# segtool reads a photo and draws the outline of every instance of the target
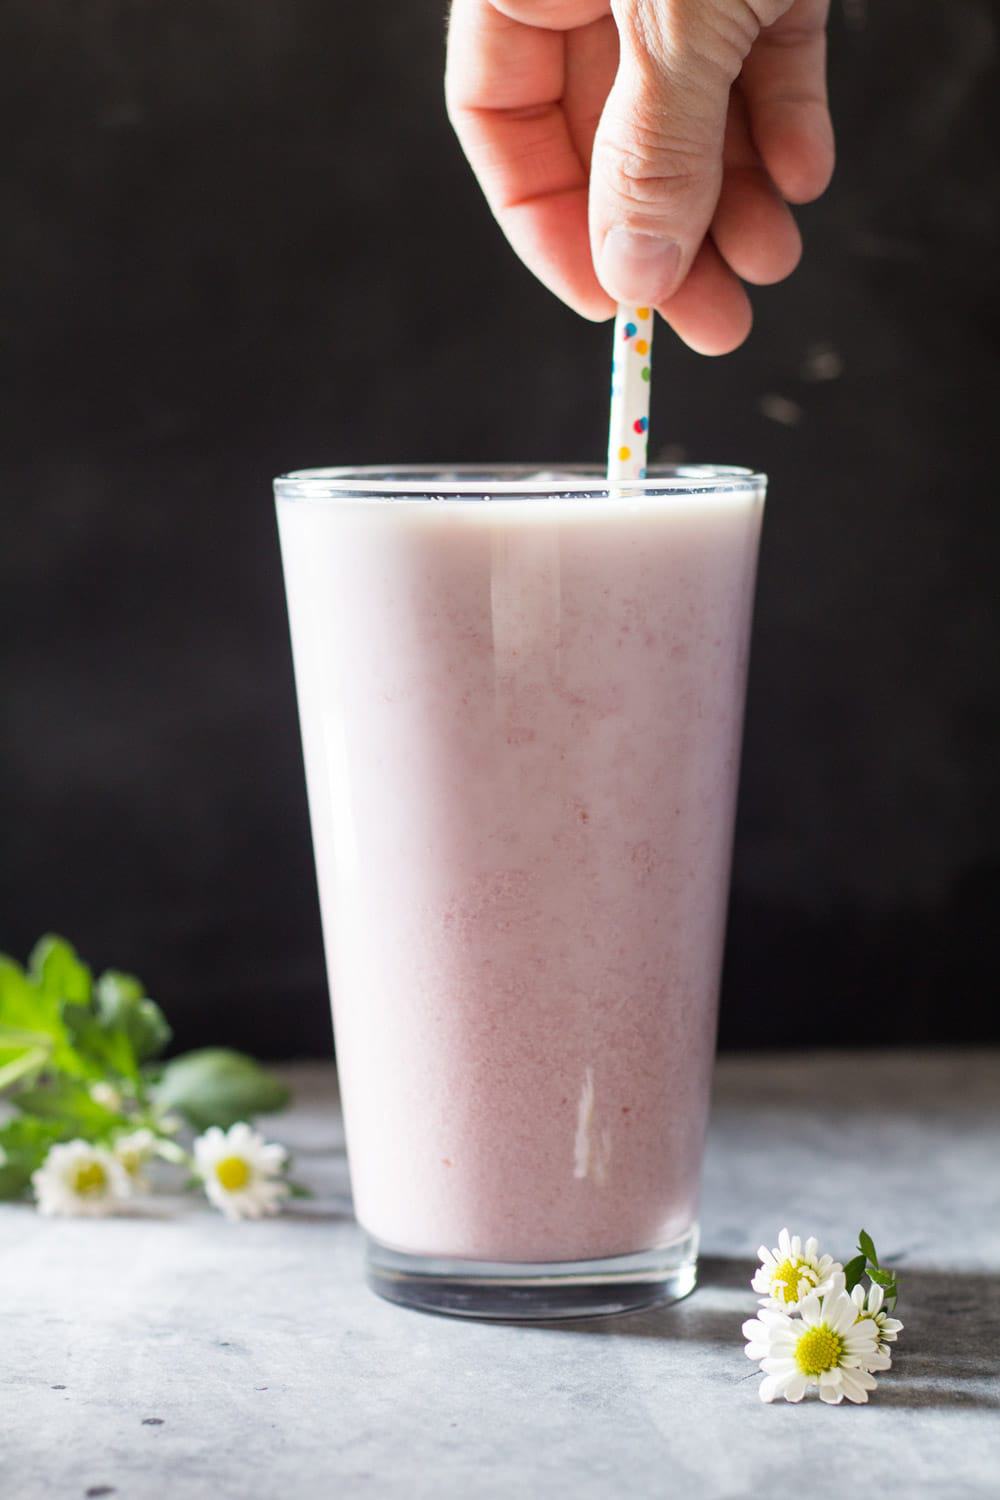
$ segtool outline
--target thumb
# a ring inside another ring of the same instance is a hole
[[[730,89],[758,28],[717,26],[714,4],[664,4],[662,0],[612,0],[620,38],[620,63],[596,132],[591,167],[589,214],[592,255],[599,282],[615,301],[663,304],[683,282],[713,218],[721,187],[723,145]]]

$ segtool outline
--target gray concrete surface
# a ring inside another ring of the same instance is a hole
[[[352,1221],[332,1070],[296,1069],[297,1106],[271,1128],[297,1152],[297,1173],[318,1195],[277,1222],[233,1226],[199,1204],[165,1198],[142,1214],[110,1221],[43,1221],[28,1206],[0,1208],[0,1493],[4,1500],[65,1500],[111,1494],[130,1500],[270,1500],[284,1496],[422,1500],[426,1497],[676,1497],[680,1500],[779,1497],[994,1497],[1000,1490],[1000,1053],[934,1055],[852,1054],[724,1059],[719,1065],[705,1185],[701,1287],[672,1309],[589,1325],[530,1328],[460,1323],[404,1311],[375,1299],[362,1283],[358,1232]],[[755,1303],[747,1285],[757,1244],[786,1223],[846,1256],[862,1223],[900,1270],[903,1333],[896,1364],[867,1407],[762,1406],[738,1330]]]

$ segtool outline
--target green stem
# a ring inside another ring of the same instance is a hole
[[[6,1049],[10,1047],[30,1046],[43,1048],[47,1052],[53,1048],[53,1038],[47,1033],[28,1029],[5,1026],[0,1026],[0,1049]]]
[[[0,1068],[0,1092],[37,1069],[43,1067],[48,1059],[48,1050],[43,1047],[36,1047],[26,1051]]]

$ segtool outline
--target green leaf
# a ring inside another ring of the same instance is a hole
[[[21,1117],[16,1117],[0,1127],[0,1200],[8,1200],[20,1197],[28,1186],[33,1171],[40,1166],[52,1145],[68,1137],[65,1128],[58,1122]]]
[[[31,1170],[25,1171],[19,1165],[5,1161],[0,1161],[0,1201],[11,1201],[20,1198],[23,1194],[30,1180]]]
[[[49,1059],[49,1049],[44,1046],[26,1048],[0,1065],[0,1092],[34,1072],[40,1071]]]
[[[63,1018],[80,1066],[78,1070],[93,1080],[102,1080],[110,1073],[134,1080],[138,1079],[139,1073],[133,1049],[125,1032],[119,1028],[109,1029],[103,1028],[89,1005],[68,1004],[63,1006]]]
[[[208,1048],[185,1054],[167,1063],[154,1089],[157,1105],[164,1110],[174,1110],[183,1115],[194,1128],[202,1130],[214,1124],[225,1128],[259,1114],[283,1109],[289,1100],[289,1090],[264,1070],[250,1057],[228,1049]]]
[[[33,1029],[37,1007],[32,988],[27,978],[18,964],[7,956],[0,954],[0,1024],[27,1029]]]
[[[59,1122],[72,1135],[78,1135],[90,1140],[99,1140],[126,1123],[125,1116],[106,1108],[93,1099],[87,1088],[69,1078],[54,1080],[51,1084],[17,1092],[11,1100],[24,1115]]]
[[[860,1254],[848,1262],[844,1268],[846,1290],[850,1292],[860,1281],[865,1272],[867,1261],[865,1254]]]
[[[0,955],[0,1026],[48,1035],[61,1034],[58,999],[38,988],[12,959]]]
[[[868,1274],[870,1280],[880,1286],[890,1294],[895,1294],[895,1276],[893,1272],[876,1267],[869,1267]]]
[[[30,1046],[47,1045],[51,1039],[45,1032],[17,1027],[10,1026],[0,1023],[0,1050],[8,1051]]]
[[[134,976],[117,971],[109,970],[101,975],[95,986],[95,1002],[102,1025],[120,1028],[127,1036],[137,1061],[144,1062],[160,1054],[171,1039],[171,1029],[160,1007],[146,996],[142,982]]]
[[[29,958],[29,973],[43,991],[61,1000],[88,1003],[91,997],[92,982],[90,970],[79,958],[74,948],[65,939],[49,934],[40,939]]]
[[[67,1033],[61,1015],[61,1002],[58,995],[43,988],[40,983],[28,976],[10,959],[0,955],[0,1066],[6,1065],[21,1055],[25,1047],[45,1046],[51,1050],[51,1065],[73,1072],[79,1070],[73,1051],[68,1045]]]
[[[865,1256],[870,1263],[877,1267],[879,1263],[874,1244],[870,1236],[863,1228],[859,1233],[858,1248]]]

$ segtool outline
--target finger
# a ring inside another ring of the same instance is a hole
[[[742,68],[742,88],[747,103],[753,139],[768,172],[781,194],[792,203],[806,203],[818,197],[827,187],[834,168],[834,136],[828,108],[826,81],[826,22],[829,0],[797,0],[777,22],[761,31]]]
[[[724,260],[739,277],[754,284],[765,285],[782,280],[794,270],[801,256],[801,237],[791,211],[773,185],[750,138],[745,105],[739,85],[734,86],[731,96],[724,152],[723,184],[711,228],[712,239]]]
[[[598,283],[591,259],[587,233],[587,173],[579,156],[561,103],[565,81],[566,43],[562,32],[524,24],[502,13],[485,0],[455,0],[449,28],[446,92],[449,114],[460,141],[499,224],[518,255],[547,287],[585,317],[604,319],[613,312],[613,303]]]
[[[721,183],[721,160],[730,82],[723,70],[701,62],[692,50],[679,59],[671,31],[669,10],[649,0],[639,0],[638,4],[614,7],[622,44],[619,70],[597,129],[591,166],[590,225],[594,262],[602,285],[616,301],[659,302],[668,300],[690,270],[716,207]]]
[[[725,263],[710,238],[706,237],[682,286],[667,302],[657,304],[657,310],[684,342],[698,353],[713,356],[729,353],[745,341],[752,325],[752,311],[749,299],[740,281]]]
[[[618,68],[619,54],[618,32],[613,18],[608,14],[586,26],[576,28],[566,34],[566,45],[563,104],[573,142],[584,168],[589,175],[596,130]]]

